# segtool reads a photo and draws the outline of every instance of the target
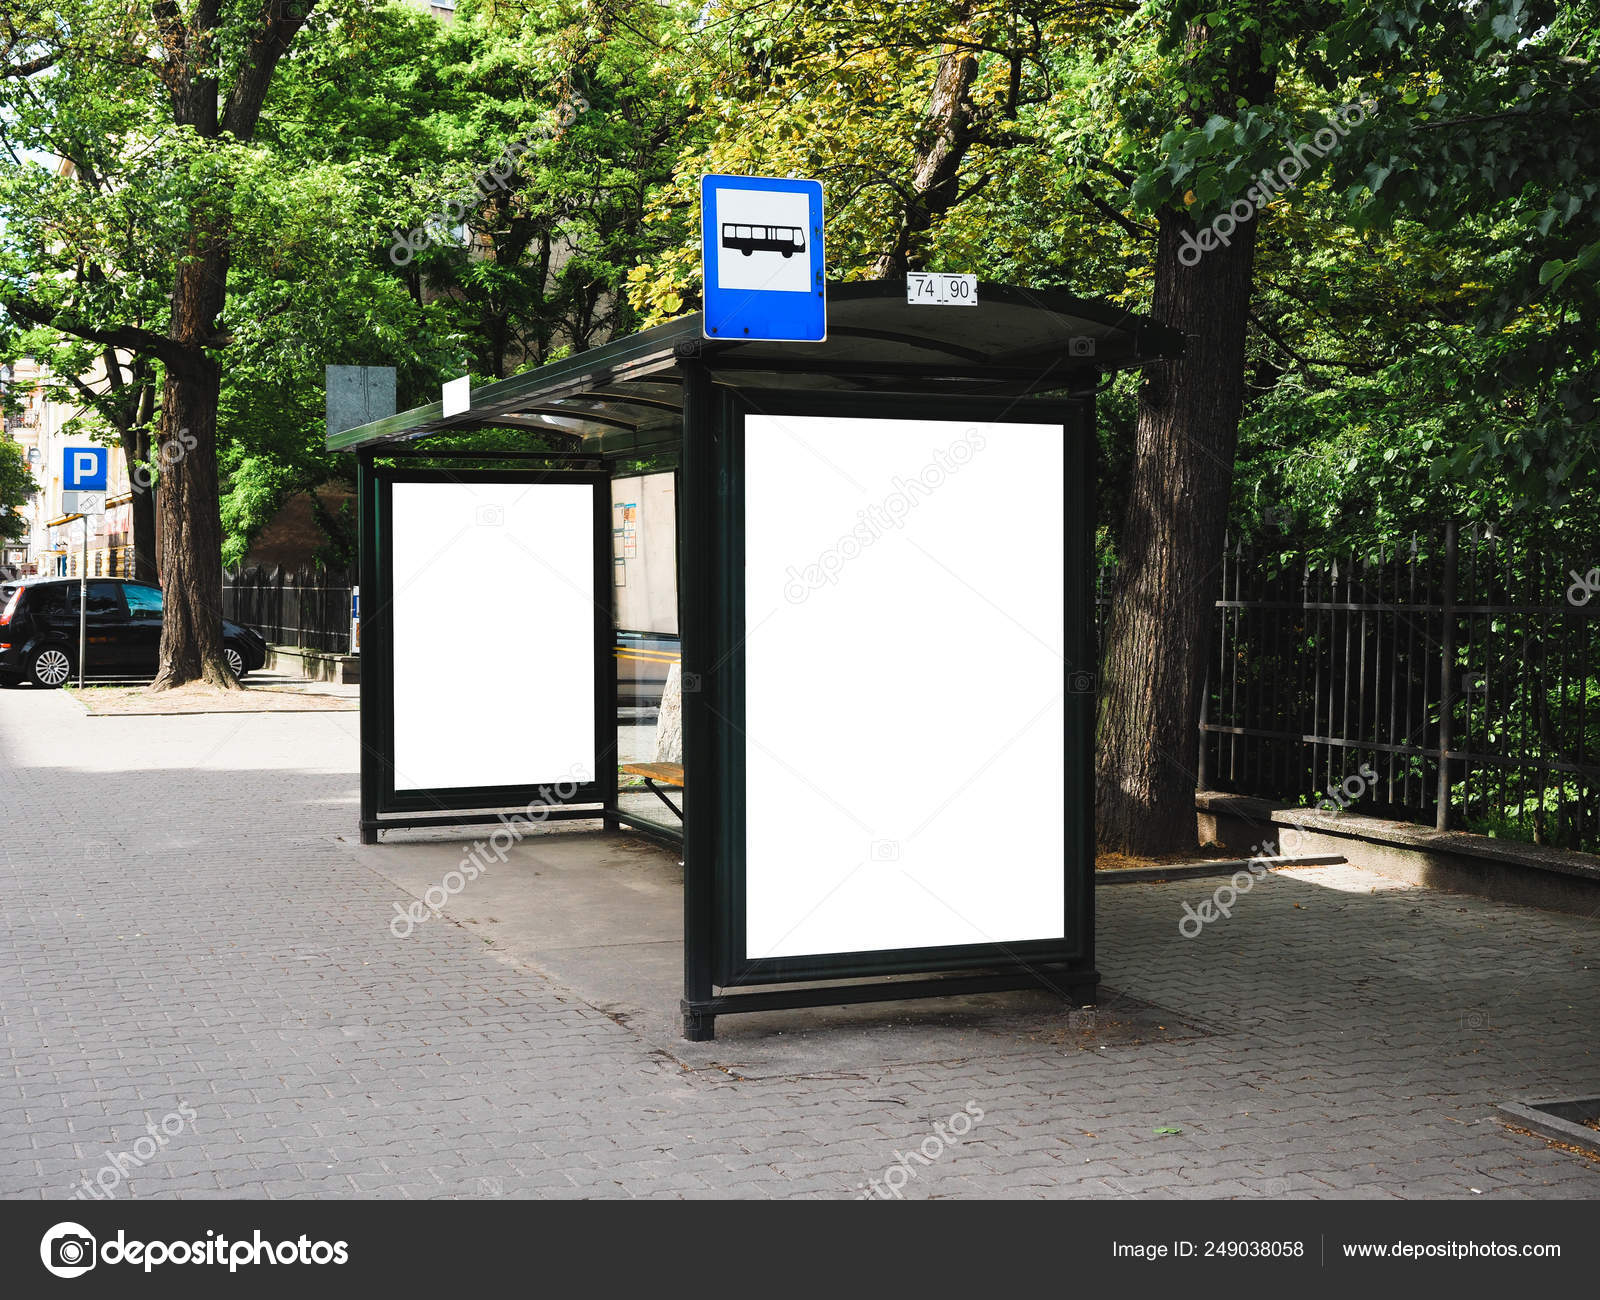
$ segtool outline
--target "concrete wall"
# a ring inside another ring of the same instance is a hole
[[[1201,843],[1215,843],[1246,857],[1268,839],[1278,842],[1284,852],[1298,854],[1342,854],[1354,865],[1415,884],[1559,910],[1593,914],[1600,906],[1600,856],[1460,832],[1440,832],[1428,827],[1337,812],[1283,806],[1264,799],[1202,791],[1196,797]]]

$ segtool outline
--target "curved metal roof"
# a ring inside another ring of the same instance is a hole
[[[699,312],[472,391],[470,410],[447,418],[438,402],[332,435],[326,443],[333,450],[369,449],[443,432],[490,427],[521,428],[569,437],[576,450],[610,452],[658,444],[681,429],[681,361],[698,360],[721,382],[839,391],[860,389],[963,393],[1041,394],[1093,386],[1103,374],[1181,355],[1183,335],[1103,301],[1081,299],[1066,293],[984,283],[975,306],[910,306],[901,280],[831,285],[828,290],[828,338],[820,343],[704,340]]]

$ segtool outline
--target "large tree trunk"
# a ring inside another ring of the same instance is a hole
[[[1161,215],[1152,316],[1187,336],[1184,358],[1150,367],[1139,395],[1132,476],[1119,553],[1119,569],[1104,653],[1097,749],[1097,836],[1102,849],[1140,855],[1188,851],[1197,841],[1195,799],[1198,716],[1206,655],[1210,647],[1243,389],[1245,326],[1250,304],[1256,223],[1253,219],[1189,267],[1179,259],[1196,227],[1186,214],[1170,211]]]
[[[150,471],[150,441],[151,423],[154,417],[154,385],[149,362],[142,357],[134,362],[133,374],[140,387],[132,419],[119,428],[120,441],[129,470],[132,493],[131,503],[133,564],[129,576],[139,581],[155,583],[158,579],[158,558],[156,548],[156,517],[155,496],[157,485]]]
[[[149,428],[136,426],[119,429],[120,443],[130,472],[133,560],[128,576],[143,582],[156,581],[158,574],[157,555],[155,549],[155,483],[145,467],[150,463]]]
[[[975,109],[969,96],[979,69],[978,60],[966,49],[946,46],[941,52],[929,104],[917,142],[910,193],[905,200],[896,232],[869,272],[873,280],[905,275],[918,258],[916,243],[931,227],[934,220],[958,202],[961,167],[974,139]]]
[[[197,199],[187,215],[189,236],[175,272],[168,337],[172,345],[159,353],[166,366],[162,413],[158,504],[160,561],[164,608],[159,673],[149,690],[158,692],[199,679],[221,689],[241,689],[221,657],[221,528],[216,436],[220,381],[218,365],[207,351],[225,342],[220,336],[230,257],[228,204],[213,195]],[[256,16],[245,13],[224,17],[217,4],[194,5],[187,27],[178,6],[164,0],[153,10],[163,38],[162,79],[168,90],[174,122],[208,141],[228,133],[241,142],[251,140],[275,69],[318,0],[260,0]],[[220,104],[216,74],[221,32],[246,36],[233,83]]]
[[[222,586],[220,501],[216,453],[216,431],[220,384],[219,368],[203,349],[222,309],[228,258],[202,234],[191,243],[191,255],[180,267],[173,292],[172,336],[186,347],[186,365],[167,367],[162,406],[158,504],[160,523],[161,577],[164,605],[159,672],[149,690],[160,691],[201,679],[219,689],[240,689],[223,659],[220,610]]]
[[[159,580],[157,547],[156,502],[157,486],[153,485],[146,487],[135,486],[131,503],[133,562],[130,576],[139,581],[153,583]],[[144,441],[143,456],[149,456],[148,438]]]

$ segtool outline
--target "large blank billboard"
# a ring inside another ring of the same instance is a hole
[[[473,481],[394,482],[391,489],[394,788],[404,791],[590,782],[596,778],[595,485],[589,484]]]
[[[1059,424],[751,415],[745,435],[745,954],[746,960],[1058,939],[1065,934],[1063,425]]]

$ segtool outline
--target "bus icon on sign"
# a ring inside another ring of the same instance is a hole
[[[724,248],[735,250],[748,257],[755,251],[779,252],[785,259],[807,249],[804,228],[792,226],[747,225],[724,222],[721,228],[721,243]]]

